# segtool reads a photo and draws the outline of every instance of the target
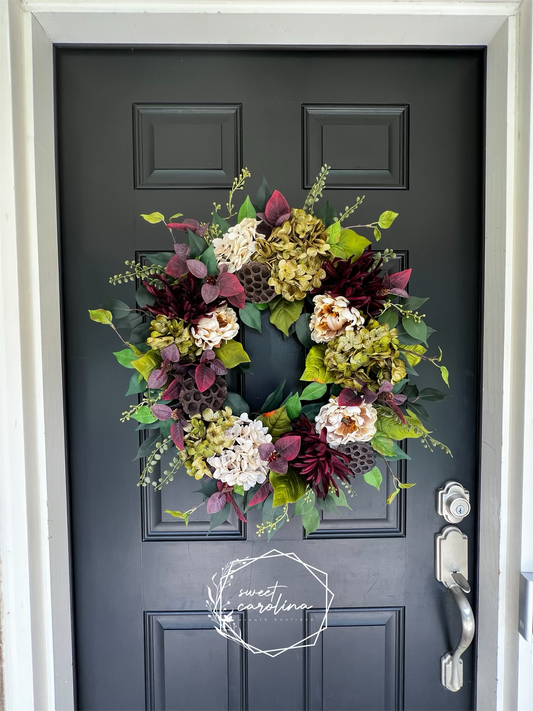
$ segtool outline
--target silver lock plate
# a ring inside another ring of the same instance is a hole
[[[461,522],[470,512],[471,508],[469,491],[464,488],[459,482],[453,481],[449,481],[437,492],[437,512],[444,517],[447,522],[455,524]]]
[[[447,526],[440,533],[436,535],[435,544],[435,574],[437,579],[447,587],[457,584],[452,575],[454,573],[461,572],[466,577],[468,574],[468,537],[455,526]]]

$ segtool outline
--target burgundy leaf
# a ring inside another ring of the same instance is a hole
[[[362,404],[363,398],[360,394],[353,390],[349,388],[344,388],[341,392],[338,397],[338,405],[343,406],[349,407],[358,406]]]
[[[235,295],[243,292],[243,287],[236,275],[228,272],[224,272],[218,275],[217,283],[219,290],[220,296],[227,297]]]
[[[182,383],[182,378],[174,379],[163,393],[162,396],[164,400],[170,401],[178,398],[181,391]]]
[[[174,363],[178,362],[180,358],[180,354],[178,349],[176,345],[173,343],[161,349],[161,353],[164,359],[170,361]]]
[[[204,301],[207,304],[217,299],[220,294],[219,286],[205,283],[201,289],[201,294]]]
[[[389,381],[384,381],[381,385],[379,389],[378,393],[386,392],[390,392],[393,390],[393,386],[391,382]]]
[[[157,389],[161,388],[166,385],[168,379],[168,375],[164,368],[161,368],[161,370],[155,370],[151,372],[148,378],[148,387],[152,389]]]
[[[393,401],[388,401],[387,403],[389,406],[396,414],[405,425],[406,421],[402,413],[397,404]]]
[[[187,262],[178,255],[174,255],[169,261],[166,267],[165,272],[169,275],[178,278],[187,272]]]
[[[204,363],[207,361],[211,361],[215,359],[215,354],[213,350],[209,349],[205,350],[204,350],[200,359],[200,363]]]
[[[265,462],[269,457],[275,450],[274,444],[270,443],[263,443],[258,446],[258,450],[261,458]]]
[[[197,235],[203,237],[205,234],[208,228],[208,223],[206,223],[204,224],[199,226],[195,231]]]
[[[279,226],[290,217],[290,207],[286,200],[279,191],[275,190],[266,205],[265,210],[265,214],[268,223],[275,226]]]
[[[190,249],[189,245],[181,243],[175,243],[174,248],[175,254],[180,257],[185,261],[189,259],[190,253]]]
[[[363,387],[363,398],[366,404],[372,404],[378,397],[378,396],[375,392],[371,390],[365,385]]]
[[[218,512],[222,510],[226,504],[226,495],[220,492],[216,492],[210,496],[207,502],[206,509],[208,514],[213,514]]]
[[[241,293],[227,297],[227,301],[233,306],[239,309],[245,308],[246,302],[244,291],[241,292]]]
[[[224,375],[228,373],[228,371],[221,361],[217,358],[215,358],[212,362],[211,360],[210,366],[213,371],[216,375]]]
[[[403,298],[408,298],[409,294],[403,289],[397,288],[390,288],[392,289],[388,289],[389,293],[399,296]]]
[[[174,443],[176,447],[180,450],[184,450],[184,431],[181,422],[177,422],[171,426],[171,436]]]
[[[171,417],[172,411],[170,407],[166,405],[162,404],[154,404],[151,408],[152,414],[160,420],[167,420]]]
[[[207,266],[202,262],[198,260],[194,259],[190,259],[185,262],[189,271],[197,278],[204,279],[207,275]]]
[[[203,364],[201,364],[196,367],[195,374],[195,380],[199,390],[202,392],[206,391],[213,384],[215,380],[215,374],[210,368]]]
[[[283,474],[287,473],[288,469],[288,464],[287,460],[283,457],[278,457],[270,461],[268,465],[271,470],[277,473]]]
[[[246,522],[246,519],[233,498],[232,494],[228,493],[226,496],[227,499],[229,496],[229,501],[232,505],[238,517],[241,521]]]
[[[168,223],[166,227],[173,229],[177,229],[185,232],[189,229],[194,232],[199,228],[199,221],[192,219],[186,219],[179,223]]]
[[[258,504],[264,501],[269,495],[272,489],[270,482],[266,480],[252,498],[248,505],[250,507]]]
[[[389,275],[389,283],[391,288],[405,289],[411,275],[412,269],[408,269],[397,273]]]
[[[277,453],[284,458],[289,461],[295,458],[299,453],[301,445],[301,436],[289,435],[288,436],[284,436],[277,441],[276,448]]]
[[[405,395],[401,394],[395,394],[393,400],[397,405],[400,405],[404,403],[407,399],[407,397]]]

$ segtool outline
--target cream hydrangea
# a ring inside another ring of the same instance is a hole
[[[349,301],[343,296],[333,297],[329,295],[316,295],[313,299],[315,306],[310,322],[311,338],[317,343],[325,343],[330,341],[336,337],[342,335],[348,331],[355,331],[364,325],[364,318],[358,309],[354,307],[350,307]]]
[[[232,308],[226,305],[223,305],[216,308],[198,321],[198,324],[190,328],[196,345],[205,350],[219,347],[223,341],[227,341],[232,339],[238,334],[239,326],[236,313]]]
[[[240,269],[244,264],[250,261],[255,251],[256,245],[255,241],[256,233],[256,228],[260,221],[253,218],[245,218],[236,225],[229,228],[222,238],[215,238],[212,242],[217,263],[227,265],[227,271],[233,273]]]
[[[212,456],[207,461],[214,468],[213,477],[231,486],[240,485],[244,490],[248,490],[258,483],[262,484],[266,480],[269,470],[268,463],[261,459],[258,448],[260,444],[271,442],[272,438],[268,431],[259,420],[250,420],[247,414],[243,413],[230,429],[226,429],[225,436],[234,440],[231,447],[224,449],[221,454]]]
[[[331,397],[328,403],[321,408],[316,418],[315,425],[316,430],[319,435],[324,427],[327,432],[326,438],[331,447],[335,449],[340,445],[355,441],[370,441],[376,433],[377,410],[370,404],[363,403],[358,406],[339,406],[337,398]]]

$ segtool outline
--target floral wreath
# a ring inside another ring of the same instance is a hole
[[[201,481],[202,502],[187,511],[166,511],[187,522],[192,513],[205,504],[212,530],[223,523],[233,510],[242,522],[251,508],[263,508],[258,534],[267,533],[269,539],[291,515],[301,515],[307,536],[319,527],[319,509],[331,512],[348,505],[345,491],[353,496],[352,481],[357,475],[379,490],[383,478],[375,460],[382,459],[395,484],[387,503],[412,484],[401,482],[391,469],[391,461],[410,458],[398,443],[416,437],[431,452],[436,446],[451,455],[450,449],[431,436],[428,413],[420,401],[440,401],[447,395],[433,388],[420,389],[409,381],[421,360],[438,367],[447,386],[449,372],[441,362],[442,355],[427,357],[427,340],[433,332],[417,309],[428,299],[410,296],[406,290],[412,269],[395,272],[387,266],[398,258],[390,248],[377,253],[356,229],[369,229],[377,242],[398,216],[396,212],[384,211],[376,222],[346,227],[342,225],[363,202],[362,196],[339,216],[328,200],[316,207],[325,188],[328,166],[323,167],[301,208],[291,208],[282,194],[263,181],[253,204],[248,196],[237,211],[233,201],[251,174],[245,168],[232,183],[224,219],[216,202],[208,224],[176,214],[167,219],[159,212],[141,215],[148,223],[166,225],[173,239],[173,251],[145,255],[147,262],[126,262],[127,271],[109,279],[112,285],[137,281],[136,308],[114,299],[89,312],[92,320],[112,327],[126,347],[114,354],[121,365],[134,370],[126,396],[137,396],[138,401],[122,413],[121,421],[136,420],[150,435],[142,442],[137,456],[144,462],[138,486],[162,489],[184,465],[186,473]],[[251,361],[237,337],[243,326],[261,331],[261,311],[269,309],[270,320],[287,338],[295,335],[308,350],[302,381],[310,382],[302,391],[285,395],[283,383],[268,396],[259,413],[252,413],[241,395],[229,391],[224,377],[231,368],[246,375]],[[171,449],[170,463],[157,480],[152,478],[165,451]],[[132,331],[127,340],[119,332]]]

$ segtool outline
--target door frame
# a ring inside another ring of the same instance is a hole
[[[533,530],[527,526],[533,504],[533,471],[527,469],[526,444],[533,435],[533,395],[524,388],[533,370],[533,250],[528,251],[533,205],[531,80],[532,2],[460,1],[362,2],[343,0],[151,0],[0,0],[0,155],[6,156],[0,174],[0,334],[0,370],[5,376],[4,398],[0,402],[0,553],[2,584],[3,681],[6,710],[74,709],[70,563],[61,353],[61,327],[55,170],[53,44],[176,44],[176,37],[187,37],[187,44],[216,45],[430,47],[487,45],[485,270],[479,520],[477,706],[478,711],[508,711],[533,708],[533,649],[517,633],[518,577],[520,569],[533,570]]]

